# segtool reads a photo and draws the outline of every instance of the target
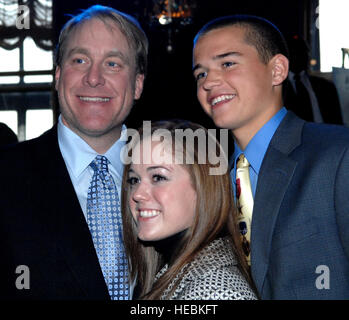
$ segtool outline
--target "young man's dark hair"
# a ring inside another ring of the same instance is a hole
[[[268,63],[271,58],[277,54],[282,54],[288,58],[289,55],[286,41],[277,27],[266,19],[260,17],[248,15],[233,15],[229,16],[226,16],[215,19],[209,22],[201,28],[194,39],[194,46],[198,39],[202,36],[213,30],[230,26],[235,26],[243,28],[246,30],[245,35],[245,42],[252,45],[256,48],[260,58],[263,63]]]

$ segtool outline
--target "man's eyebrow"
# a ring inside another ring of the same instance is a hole
[[[130,60],[129,57],[125,56],[122,52],[116,49],[115,49],[106,53],[105,56],[106,58],[111,57],[117,57],[127,64],[130,64]],[[75,47],[75,48],[70,49],[67,56],[69,57],[70,56],[77,53],[80,54],[89,55],[89,50],[85,48],[79,47]]]
[[[127,64],[130,64],[130,58],[127,56],[126,56],[120,51],[116,49],[114,50],[112,50],[106,54],[106,57],[117,57],[121,59],[121,60]]]
[[[193,67],[192,72],[193,72],[198,69],[202,67],[201,64],[197,64]]]
[[[213,60],[217,60],[225,58],[231,56],[239,56],[243,55],[239,52],[232,51],[228,52],[220,54],[217,55],[212,58]],[[192,72],[193,72],[198,69],[202,67],[202,65],[201,64],[197,64],[193,67]]]
[[[86,55],[88,54],[88,50],[80,47],[75,47],[71,49],[70,49],[67,54],[68,57],[76,53],[84,54]]]
[[[239,52],[233,51],[229,52],[228,52],[217,55],[213,57],[213,61],[214,60],[222,59],[229,56],[239,56],[243,55]]]

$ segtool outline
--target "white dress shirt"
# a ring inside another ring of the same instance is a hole
[[[93,174],[93,170],[89,165],[99,153],[94,150],[80,137],[70,129],[64,125],[60,115],[58,123],[58,138],[59,146],[73,185],[85,217],[87,217],[87,198],[88,190]],[[114,143],[104,155],[108,159],[110,163],[108,167],[116,185],[119,197],[121,200],[121,188],[123,169],[123,165],[120,156],[127,138],[127,130],[125,125],[123,125],[120,138]]]

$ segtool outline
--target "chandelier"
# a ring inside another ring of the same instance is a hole
[[[195,6],[194,1],[184,0],[160,0],[158,1],[154,0],[153,11],[153,20],[163,25],[167,25],[172,23],[176,24],[185,25],[192,23],[192,11]]]
[[[167,44],[166,49],[169,53],[173,53],[173,37],[174,33],[177,33],[186,26],[192,24],[193,20],[192,21],[193,12],[196,8],[196,1],[192,0],[153,0],[152,2],[151,25],[161,29],[167,33]]]

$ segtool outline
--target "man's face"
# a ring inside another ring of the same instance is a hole
[[[243,28],[235,26],[229,26],[211,31],[199,38],[194,48],[193,56],[194,76],[197,81],[197,97],[204,110],[213,120],[218,127],[231,129],[234,135],[254,135],[271,117],[281,107],[275,103],[273,71],[273,59],[267,64],[262,63],[255,47],[247,43],[244,39],[245,32]]]
[[[76,28],[67,40],[67,44],[61,65],[57,67],[55,77],[63,123],[83,138],[99,138],[107,135],[115,140],[119,138],[122,124],[130,111],[134,100],[139,98],[142,92],[144,76],[135,74],[135,57],[125,37],[115,24],[110,23],[106,24],[98,19],[91,19]]]

